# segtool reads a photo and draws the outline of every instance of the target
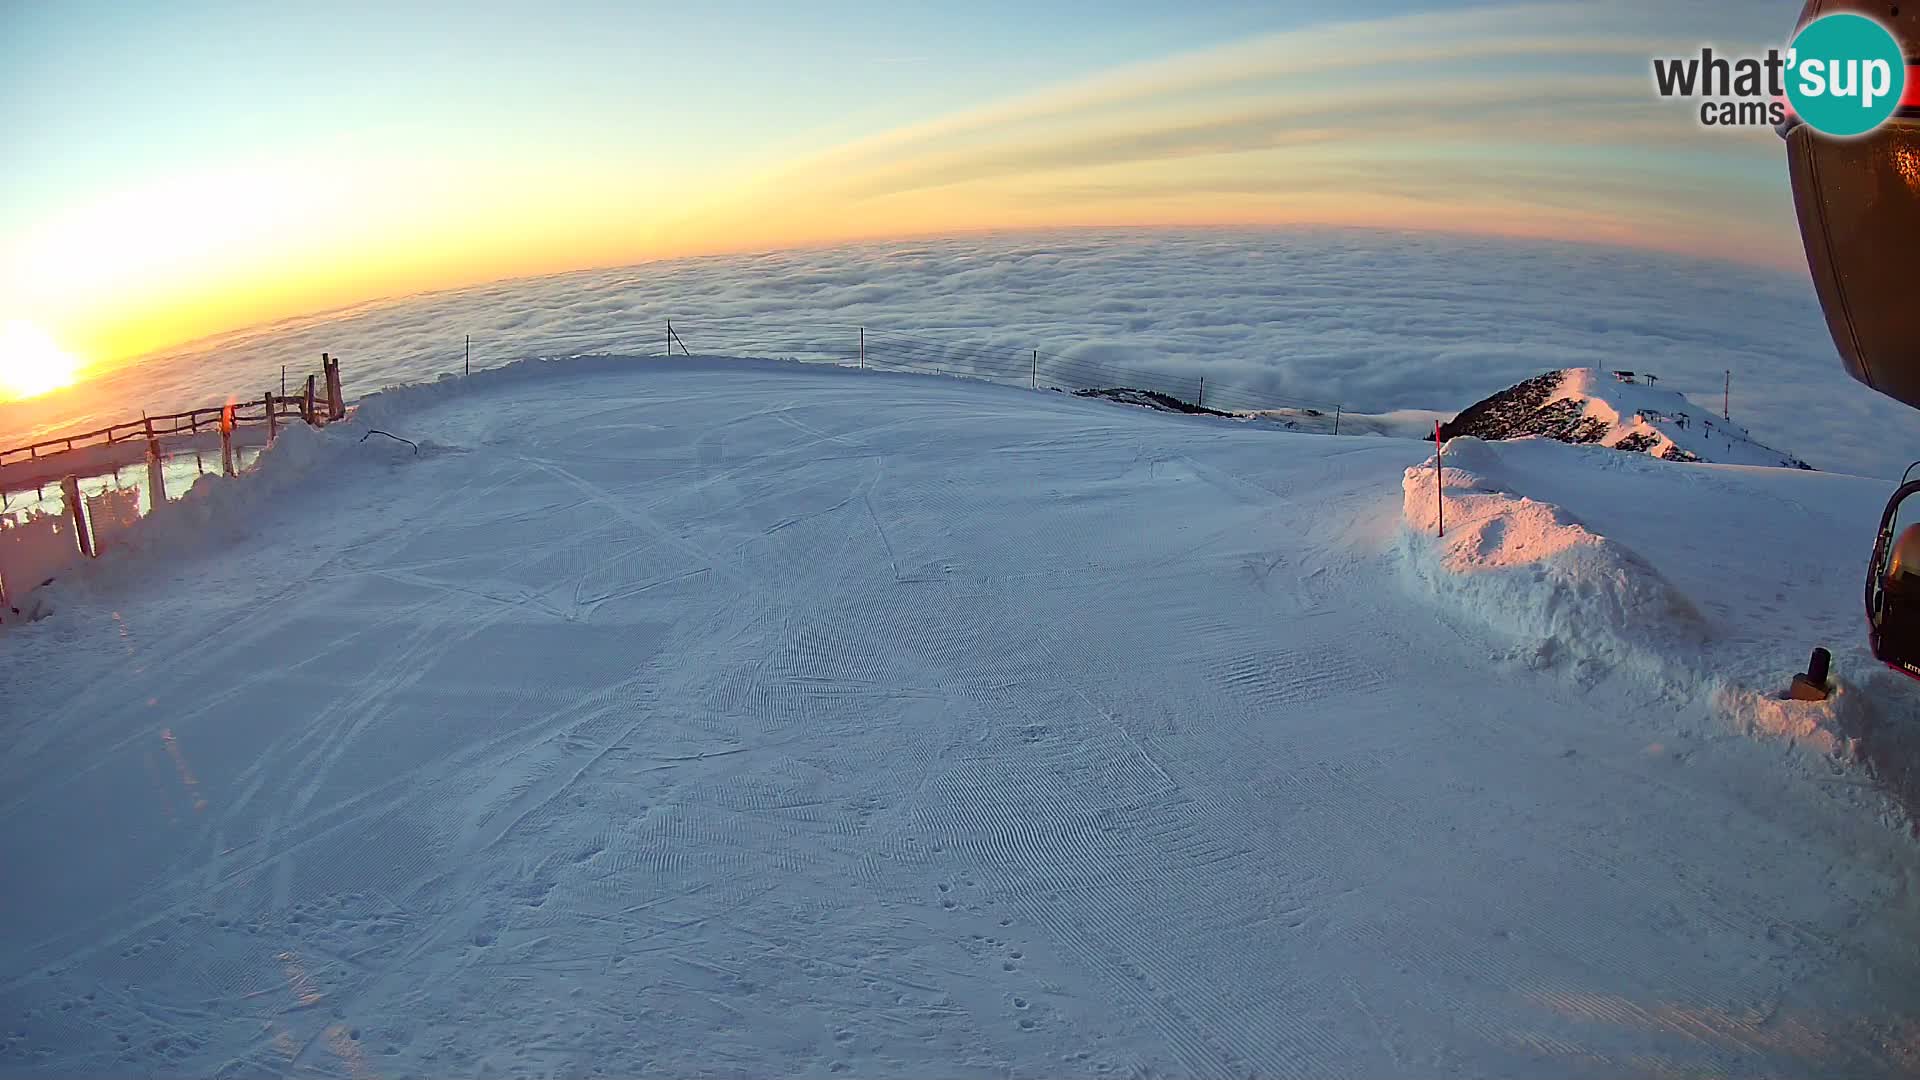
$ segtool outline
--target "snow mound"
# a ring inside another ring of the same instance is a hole
[[[1509,491],[1500,479],[1500,458],[1485,441],[1466,436],[1447,443],[1437,499],[1434,458],[1406,470],[1403,477],[1404,518],[1409,529],[1411,565],[1415,575],[1447,609],[1467,613],[1522,643],[1517,651],[1531,666],[1547,668],[1567,658],[1588,670],[1627,664],[1664,681],[1676,677],[1673,647],[1702,641],[1710,631],[1693,604],[1644,559],[1630,549],[1592,531],[1560,507]],[[1434,538],[1444,517],[1444,537]]]
[[[1344,435],[1370,435],[1394,438],[1431,440],[1435,424],[1450,417],[1450,412],[1419,409],[1402,409],[1376,413],[1342,411],[1336,416],[1323,410],[1303,409],[1261,410],[1251,415],[1279,423],[1290,430],[1333,433],[1337,426],[1337,433]]]
[[[283,427],[275,441],[235,477],[203,473],[190,487],[152,509],[146,516],[123,522],[112,532],[112,543],[97,560],[72,560],[52,586],[111,590],[129,582],[174,575],[185,562],[260,532],[270,518],[284,510],[294,511],[307,495],[343,481],[342,470],[389,461],[397,464],[446,451],[445,447],[423,443],[418,454],[401,444],[363,441],[366,426],[350,414],[348,419],[319,429],[296,423]],[[54,595],[41,599],[37,617],[53,610]]]
[[[1832,556],[1867,543],[1888,487],[1870,479],[1795,469],[1663,462],[1639,455],[1536,438],[1494,443],[1462,436],[1445,444],[1442,474],[1446,536],[1438,539],[1434,458],[1403,474],[1403,554],[1409,574],[1441,607],[1509,642],[1508,657],[1534,668],[1564,668],[1585,686],[1618,674],[1611,687],[1668,704],[1675,734],[1749,737],[1788,745],[1801,770],[1836,784],[1852,784],[1884,823],[1909,827],[1920,820],[1920,697],[1912,683],[1876,662],[1865,648],[1857,562]],[[1833,652],[1832,697],[1823,703],[1787,700],[1783,691],[1816,645]]]
[[[64,581],[125,582],[163,570],[180,557],[210,550],[252,534],[278,503],[297,501],[300,491],[338,484],[331,471],[360,466],[398,467],[468,450],[410,432],[409,418],[433,405],[500,387],[578,377],[633,372],[643,366],[650,372],[711,369],[717,363],[735,370],[786,371],[794,367],[788,362],[702,357],[663,359],[622,355],[536,356],[464,376],[443,375],[432,381],[397,385],[359,399],[345,419],[317,429],[298,422],[282,426],[276,439],[234,478],[208,473],[137,521],[126,523],[114,533],[114,549],[98,561],[66,560],[62,565]],[[55,610],[52,596],[39,599],[31,610],[36,619]],[[391,438],[369,437],[376,428]]]
[[[1476,403],[1442,426],[1442,438],[1471,436],[1490,441],[1539,436],[1576,444],[1594,444],[1671,461],[1699,461],[1808,469],[1806,462],[1755,441],[1746,429],[1699,406],[1678,392],[1659,389],[1657,384],[1626,380],[1632,373],[1615,374],[1591,367],[1552,371],[1520,383]]]
[[[297,423],[286,426],[253,464],[236,477],[202,474],[184,493],[153,509],[144,520],[123,532],[122,545],[135,555],[156,556],[173,551],[198,549],[210,539],[242,534],[249,526],[249,521],[263,506],[313,472],[345,441],[343,431],[337,428],[320,429]]]

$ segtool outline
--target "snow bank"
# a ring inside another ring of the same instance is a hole
[[[1126,405],[1176,413],[1208,415],[1225,418],[1233,418],[1236,414],[1205,407],[1158,390],[1146,390],[1129,387],[1089,388],[1070,391],[1076,397],[1102,399]]]
[[[1499,478],[1499,457],[1488,443],[1466,436],[1447,444],[1437,500],[1434,458],[1404,472],[1403,495],[1412,570],[1427,589],[1451,611],[1466,613],[1521,641],[1521,649],[1531,666],[1551,666],[1566,657],[1584,666],[1626,664],[1663,680],[1675,677],[1709,632],[1692,603],[1635,552],[1590,530],[1559,507],[1506,490]],[[1444,538],[1433,538],[1444,515]]]
[[[96,553],[114,550],[121,542],[125,533],[140,521],[140,491],[135,488],[116,488],[85,497],[85,511]]]
[[[137,493],[131,489],[88,498],[88,511],[103,555],[94,561],[79,557],[63,516],[40,518],[42,531],[50,525],[59,535],[36,545],[43,553],[23,574],[13,571],[22,581],[32,576],[39,585],[28,605],[26,594],[12,598],[14,605],[41,617],[54,609],[49,591],[76,583],[127,581],[157,575],[182,557],[208,550],[251,533],[275,501],[287,498],[327,463],[350,451],[362,432],[339,424],[321,430],[293,423],[283,428],[275,442],[235,478],[204,473],[184,492],[155,507],[144,518],[137,513]],[[0,530],[0,538],[24,535],[20,528]],[[46,557],[44,551],[61,551],[59,558]]]
[[[799,369],[825,374],[843,372],[850,377],[923,379],[940,375],[870,370],[856,372],[834,363],[745,358],[700,354],[672,357],[611,353],[531,357],[463,375],[443,374],[432,380],[394,385],[359,399],[352,407],[347,421],[357,425],[356,439],[364,430],[403,421],[410,412],[460,396],[543,380],[619,373],[711,370],[718,365],[732,371],[791,373]]]
[[[184,555],[243,538],[274,505],[300,491],[324,470],[357,462],[411,461],[445,452],[448,448],[414,435],[418,451],[388,440],[363,441],[370,430],[391,427],[405,438],[408,415],[430,405],[505,385],[636,370],[708,369],[717,364],[745,370],[793,371],[792,362],[703,357],[572,356],[531,358],[462,377],[446,375],[433,382],[402,385],[367,396],[351,409],[346,419],[317,429],[297,422],[282,426],[277,439],[235,477],[202,473],[188,488],[134,521],[127,518],[124,495],[88,507],[97,515],[107,515],[108,554],[94,561],[80,559],[64,516],[49,515],[26,528],[0,529],[0,574],[41,584],[57,576],[83,581],[127,581],[152,573]],[[21,606],[30,589],[13,598],[15,606],[44,615],[52,610],[51,597],[41,597],[31,606]],[[867,372],[860,377],[881,378],[887,374]]]
[[[1616,674],[1615,686],[1682,707],[1656,709],[1676,733],[1737,734],[1786,744],[1800,768],[1839,782],[1869,784],[1863,770],[1907,809],[1893,811],[1870,790],[1862,796],[1887,822],[1914,821],[1920,803],[1920,695],[1910,681],[1885,669],[1866,651],[1860,606],[1859,562],[1841,556],[1866,544],[1889,486],[1861,478],[1789,469],[1681,463],[1534,438],[1494,443],[1463,436],[1446,443],[1443,469],[1446,536],[1438,539],[1433,457],[1403,474],[1403,554],[1409,575],[1441,608],[1487,628],[1510,646],[1510,657],[1535,668],[1563,667],[1586,686]],[[1816,645],[1834,653],[1833,694],[1826,702],[1786,701],[1783,691]]]
[[[1449,412],[1423,409],[1399,409],[1379,413],[1343,412],[1339,419],[1339,433],[1376,435],[1395,438],[1430,439],[1436,423],[1450,418],[1453,414]]]
[[[69,518],[63,514],[34,514],[0,529],[0,586],[4,586],[9,608],[0,615],[0,623],[34,618],[39,610],[30,600],[35,590],[81,558]]]
[[[1229,409],[1223,410],[1199,405],[1160,391],[1118,387],[1075,390],[1073,396],[1103,399],[1122,404],[1175,413],[1208,415],[1250,423],[1273,425],[1289,431],[1316,434],[1369,435],[1399,438],[1430,438],[1436,423],[1450,418],[1453,413],[1428,410],[1407,409],[1378,413],[1361,413],[1305,407],[1291,407],[1251,410]]]
[[[123,543],[131,552],[155,555],[198,546],[212,539],[230,538],[248,531],[248,519],[261,509],[262,504],[287,491],[348,442],[348,430],[339,427],[313,428],[303,424],[290,424],[247,470],[234,478],[205,473],[183,494],[153,509],[138,527],[125,531]]]

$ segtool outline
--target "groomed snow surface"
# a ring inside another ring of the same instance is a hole
[[[742,363],[591,360],[515,367],[370,398],[347,424],[289,434],[239,480],[210,479],[124,536],[128,548],[53,585],[55,615],[0,636],[5,697],[0,840],[0,1072],[33,1074],[970,1076],[1911,1075],[1920,1065],[1920,855],[1860,768],[1755,716],[1836,729],[1842,707],[1762,704],[1817,639],[1835,646],[1849,699],[1901,700],[1863,673],[1844,606],[1884,485],[1818,474],[1673,464],[1597,448],[1455,441],[1445,541],[1421,534],[1416,441],[1336,438],[947,379]]]

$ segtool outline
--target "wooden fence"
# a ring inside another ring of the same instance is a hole
[[[0,465],[42,470],[59,478],[66,512],[59,515],[36,514],[25,521],[0,528],[0,606],[0,623],[20,613],[12,606],[74,559],[98,558],[104,542],[138,516],[137,504],[113,492],[85,498],[78,483],[89,450],[138,441],[145,441],[151,505],[166,501],[160,450],[161,439],[215,431],[221,435],[222,472],[235,475],[234,431],[244,425],[266,425],[270,442],[282,422],[298,420],[317,427],[345,416],[339,361],[323,354],[323,375],[309,375],[299,397],[280,397],[268,391],[256,400],[156,416],[48,440],[0,452]]]
[[[271,437],[281,422],[297,419],[316,427],[345,416],[339,361],[323,353],[323,374],[308,376],[302,394],[284,398],[269,391],[260,398],[227,406],[214,406],[129,421],[88,432],[72,434],[0,451],[0,468],[30,461],[39,461],[68,452],[144,439],[157,449],[157,439],[220,430],[229,407],[234,425],[267,425]]]

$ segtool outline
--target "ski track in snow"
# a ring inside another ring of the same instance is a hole
[[[1913,852],[1738,739],[1668,755],[1632,716],[1704,705],[1635,699],[1632,683],[1583,685],[1490,659],[1490,642],[1433,615],[1395,571],[1401,470],[1424,453],[1415,442],[1298,436],[952,380],[693,364],[460,386],[384,422],[451,452],[411,457],[337,428],[327,462],[236,541],[157,570],[152,585],[101,576],[64,591],[61,615],[0,642],[10,694],[0,836],[0,1072],[240,1075],[583,1074],[1320,1076],[1761,1074],[1887,1076],[1920,1068]]]

